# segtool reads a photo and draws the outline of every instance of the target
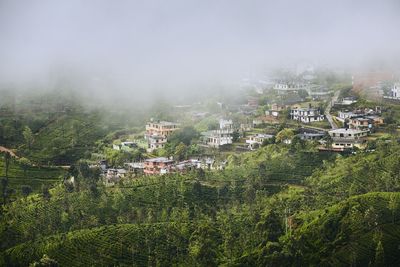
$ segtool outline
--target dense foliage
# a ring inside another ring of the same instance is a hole
[[[397,184],[399,172],[398,144],[379,143],[377,151],[345,157],[341,156],[333,160],[330,154],[323,155],[304,149],[295,152],[289,146],[269,145],[254,153],[247,153],[231,158],[227,170],[219,172],[199,172],[151,177],[125,183],[113,188],[105,188],[98,185],[96,191],[83,187],[69,191],[61,185],[51,190],[51,197],[35,195],[20,199],[7,206],[3,216],[1,237],[4,263],[12,265],[25,265],[38,260],[45,254],[63,265],[172,265],[191,265],[210,266],[222,264],[234,266],[251,265],[275,266],[280,265],[315,265],[338,266],[353,265],[362,266],[370,264],[377,266],[399,264],[396,243],[399,237],[400,201]]]

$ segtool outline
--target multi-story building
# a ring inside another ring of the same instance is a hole
[[[366,136],[368,135],[369,131],[370,130],[349,129],[341,128],[329,131],[329,135],[331,136],[332,140],[332,149],[338,150],[342,151],[346,149],[351,149],[355,147],[362,148],[366,141]]]
[[[374,127],[377,127],[383,124],[384,123],[384,119],[382,117],[374,115],[368,115],[370,116],[361,115],[363,116],[353,117],[348,120],[348,124],[350,128],[361,129],[370,129]]]
[[[371,128],[372,126],[372,122],[370,119],[363,117],[365,116],[362,116],[358,117],[353,117],[349,119],[349,123],[348,124],[350,128],[357,129],[362,129]]]
[[[224,130],[233,132],[233,124],[232,120],[229,120],[221,119],[220,118],[219,123],[220,130]]]
[[[269,115],[274,117],[278,117],[280,113],[281,112],[285,110],[286,108],[286,106],[284,105],[280,105],[276,103],[272,103],[274,104],[271,104],[271,108],[265,112],[266,114],[264,115],[268,116]]]
[[[394,83],[390,91],[390,95],[388,96],[384,96],[384,98],[389,99],[396,100],[400,100],[400,83]]]
[[[144,165],[144,174],[148,175],[161,174],[165,174],[170,172],[171,171],[174,164],[174,161],[164,157],[157,157],[159,158],[154,158],[145,160]]]
[[[305,123],[315,122],[319,121],[323,121],[325,117],[322,113],[321,115],[321,110],[318,108],[314,108],[311,107],[307,108],[295,108],[291,109],[290,114],[292,120],[296,120]]]
[[[392,96],[393,98],[400,99],[400,83],[395,83],[392,88],[391,90]]]
[[[146,137],[148,143],[147,152],[153,152],[153,151],[164,147],[167,142],[167,137],[163,136],[155,135],[151,135]]]
[[[148,145],[147,150],[148,152],[152,152],[157,149],[162,148],[164,147],[167,141],[167,137],[175,131],[179,129],[179,124],[171,122],[161,121],[154,122],[152,121],[146,125],[146,129],[145,138],[147,141]]]
[[[358,116],[358,115],[353,112],[345,111],[340,111],[338,112],[338,116],[337,118],[341,121],[343,122],[344,121],[347,119],[348,119]]]
[[[155,122],[151,121],[146,126],[146,136],[156,135],[161,136],[163,136],[167,137],[168,136],[175,131],[179,129],[179,124],[171,122],[163,121],[159,121]]]
[[[296,92],[300,90],[306,90],[308,89],[308,85],[303,83],[298,83],[292,82],[294,83],[282,82],[278,82],[280,83],[276,83],[273,88],[275,90],[279,93]]]
[[[204,144],[209,147],[213,147],[217,148],[224,145],[232,144],[233,140],[233,133],[234,129],[232,120],[219,119],[219,129],[205,132],[202,133],[203,139]]]
[[[208,146],[217,148],[224,145],[232,144],[233,140],[233,139],[232,135],[233,131],[229,129],[224,129],[226,130],[215,130],[202,133],[204,139],[204,143]]]

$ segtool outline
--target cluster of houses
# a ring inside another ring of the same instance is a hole
[[[355,129],[368,129],[370,130],[380,126],[380,125],[384,124],[384,119],[380,116],[381,112],[380,106],[373,109],[368,109],[368,108],[351,111],[342,111],[338,112],[337,120],[343,122],[346,128]]]
[[[235,127],[233,121],[224,117],[220,119],[217,129],[202,132],[199,145],[210,148],[219,148],[233,144],[235,133],[251,131],[255,127],[264,124],[279,124],[283,112],[288,110],[290,119],[305,124],[324,121],[326,118],[321,108],[311,106],[303,107],[296,105],[289,105],[291,101],[284,101],[285,96],[300,95],[300,91],[305,91],[313,99],[328,99],[333,93],[323,86],[312,84],[312,72],[299,79],[275,81],[271,88],[278,96],[276,101],[282,104],[273,103],[267,111],[261,116],[256,117],[252,115],[259,114],[259,97],[249,97],[246,104],[236,106],[233,112],[222,103],[217,103],[221,109],[232,113],[237,112],[246,115],[250,115],[247,122]],[[343,110],[337,113],[336,119],[342,122],[345,127],[328,131],[317,130],[311,127],[302,128],[298,130],[298,135],[302,140],[317,141],[324,145],[319,149],[339,152],[355,148],[361,148],[365,146],[367,137],[370,132],[384,123],[380,108],[376,107],[375,109]],[[125,163],[123,168],[112,169],[103,164],[101,165],[106,185],[113,185],[126,176],[151,175],[160,175],[170,173],[182,173],[196,169],[224,169],[226,162],[216,162],[214,158],[205,156],[200,158],[194,158],[177,162],[171,158],[163,157],[150,158],[140,162]],[[180,123],[152,120],[146,124],[144,137],[146,144],[146,151],[150,153],[158,149],[164,148],[171,134],[180,128]],[[244,150],[254,150],[258,148],[268,140],[274,138],[272,134],[260,133],[246,136]],[[138,148],[137,142],[126,141],[112,146],[115,150],[127,150]],[[351,97],[345,97],[334,103],[348,109],[350,105],[354,104],[357,100]],[[400,83],[393,85],[390,98],[400,100]],[[209,112],[194,112],[190,115],[195,122],[208,116]],[[176,106],[181,110],[187,110],[188,106]],[[290,144],[292,140],[283,140],[285,144]]]
[[[160,175],[170,173],[183,173],[197,169],[212,170],[225,168],[226,162],[220,162],[218,163],[211,157],[196,158],[178,162],[174,161],[172,158],[160,157],[145,159],[143,162],[137,162],[125,163],[123,168],[107,168],[107,164],[102,161],[99,165],[103,172],[103,181],[106,186],[112,186],[118,183],[124,178],[128,176],[135,177],[142,175]]]
[[[299,81],[293,80],[279,81],[273,86],[273,90],[279,95],[283,95],[296,94],[302,91],[307,92],[308,96],[315,100],[319,99],[324,100],[328,99],[332,93],[327,87],[320,85],[316,84],[312,84],[309,80],[301,79]]]

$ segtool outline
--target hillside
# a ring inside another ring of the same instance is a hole
[[[145,177],[111,188],[98,187],[94,190],[86,185],[89,181],[82,177],[79,190],[69,191],[61,185],[50,190],[50,196],[33,195],[13,202],[3,216],[1,233],[3,258],[7,263],[24,264],[39,260],[44,253],[64,266],[70,263],[104,265],[120,264],[153,265],[232,265],[296,266],[300,263],[318,266],[344,266],[354,261],[358,267],[370,262],[375,263],[383,246],[384,261],[389,265],[396,265],[398,261],[392,245],[399,241],[397,224],[400,214],[400,197],[398,192],[388,193],[380,185],[396,180],[398,145],[382,143],[375,152],[342,157],[335,159],[317,157],[318,153],[309,151],[305,148],[267,146],[254,153],[246,153],[230,158],[226,171],[212,172],[193,172],[183,175],[175,174]],[[386,170],[387,175],[382,177],[376,172],[361,173],[372,163]],[[351,258],[348,253],[350,249],[356,257]],[[369,182],[380,177],[380,183]],[[361,186],[365,191],[353,190]]]
[[[289,246],[295,247],[299,256],[298,260],[302,265],[329,266],[367,266],[372,264],[374,266],[399,266],[400,260],[398,253],[398,246],[400,242],[400,193],[369,193],[364,195],[353,197],[339,204],[321,211],[313,215],[314,219],[295,230],[289,240]]]
[[[369,264],[376,266],[398,266],[400,262],[398,255],[398,244],[400,240],[400,193],[372,193],[352,198],[330,208],[307,215],[306,222],[289,234],[282,236],[279,243],[268,243],[249,255],[230,262],[220,257],[224,250],[220,247],[231,242],[221,215],[215,222],[206,219],[193,221],[182,219],[175,222],[167,222],[136,224],[120,224],[59,234],[24,243],[9,249],[4,254],[3,262],[9,266],[27,265],[45,254],[54,259],[62,266],[112,265],[116,264],[120,266],[131,265],[139,266],[158,265],[164,266],[180,264],[208,264],[245,265],[274,266],[285,262],[289,265],[332,266],[365,266]],[[253,234],[264,236],[271,230],[258,227]],[[271,249],[276,251],[268,253]],[[204,247],[209,242],[209,247]]]
[[[11,161],[8,173],[8,187],[14,190],[17,195],[21,195],[21,186],[28,186],[32,188],[33,192],[40,192],[43,186],[48,188],[53,186],[61,181],[66,171],[61,168],[53,167],[39,167],[30,165],[26,165],[22,164],[15,158]],[[3,159],[3,155],[0,154],[0,176],[5,177],[5,164]]]

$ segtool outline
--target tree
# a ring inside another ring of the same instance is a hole
[[[294,131],[293,130],[289,128],[286,128],[282,130],[276,135],[276,141],[279,142],[284,142],[292,139],[294,135]]]
[[[298,91],[298,94],[300,98],[304,99],[309,96],[308,92],[306,90],[302,89]]]
[[[7,193],[8,181],[9,180],[5,178],[1,178],[2,191],[3,203],[4,204],[6,203]]]
[[[174,132],[169,136],[168,140],[171,144],[175,145],[180,143],[181,142],[188,146],[193,142],[191,141],[199,136],[199,134],[192,126],[188,126]]]
[[[25,126],[25,127],[22,133],[26,144],[28,148],[29,149],[30,149],[33,142],[33,134],[31,130],[28,126]]]
[[[294,136],[292,140],[292,142],[290,146],[290,147],[292,151],[298,151],[304,148],[305,146],[305,141],[303,140],[298,136]]]
[[[59,263],[53,259],[49,258],[45,253],[42,258],[41,258],[39,262],[34,262],[29,265],[29,267],[58,267],[59,265]]]
[[[332,147],[333,142],[333,138],[329,135],[327,135],[326,138],[326,148],[331,149]]]
[[[183,160],[185,158],[186,154],[187,146],[183,143],[182,142],[177,146],[176,146],[174,154],[174,157],[178,160]]]
[[[232,134],[232,140],[233,142],[237,142],[239,140],[240,136],[239,132],[238,131],[234,131]]]
[[[12,157],[10,153],[7,150],[4,154],[5,171],[5,176],[8,181],[8,173]]]
[[[220,234],[216,231],[215,227],[210,220],[199,223],[197,228],[192,234],[189,241],[189,254],[197,265],[202,266],[217,266],[218,248],[218,243],[220,238]]]
[[[29,194],[33,192],[32,188],[30,186],[26,185],[22,185],[21,188],[21,192],[24,197],[27,197]]]
[[[24,158],[20,158],[18,161],[20,164],[24,172],[24,176],[26,177],[26,173],[28,168],[31,164],[30,160],[26,158],[22,157]]]
[[[266,145],[274,144],[276,140],[275,136],[271,137],[273,138],[268,138],[264,139],[263,143],[260,145],[263,147],[268,146]]]
[[[397,199],[395,194],[391,194],[388,205],[388,207],[392,214],[392,223],[395,223],[395,215],[397,209],[398,211],[399,205],[398,199]]]
[[[381,267],[381,266],[385,266],[385,258],[384,249],[381,241],[379,241],[375,250],[375,253],[374,266]]]
[[[44,199],[49,200],[50,200],[51,196],[50,191],[49,193],[49,189],[47,185],[42,185],[42,195]]]

